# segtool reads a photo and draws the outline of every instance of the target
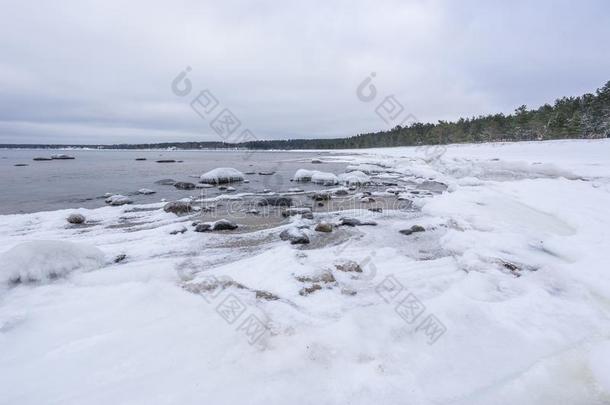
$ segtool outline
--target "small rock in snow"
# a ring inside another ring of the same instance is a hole
[[[190,203],[183,201],[174,201],[166,204],[163,208],[164,211],[169,213],[169,212],[173,213],[177,215],[186,214],[190,213],[192,211],[192,207]]]
[[[402,234],[406,235],[410,235],[417,232],[424,232],[425,230],[425,228],[419,225],[413,225],[411,228],[398,231]]]
[[[105,201],[106,203],[112,206],[118,206],[132,203],[132,200],[125,196],[118,194],[108,197]]]
[[[71,223],[72,224],[81,224],[85,222],[85,218],[82,214],[78,213],[71,213],[67,218],[67,222]]]
[[[308,236],[300,229],[295,227],[291,227],[281,232],[280,235],[281,240],[288,240],[292,244],[308,244],[310,241]]]
[[[319,232],[324,232],[329,233],[327,232],[332,232],[332,225],[326,222],[322,221],[323,222],[318,223],[314,229]]]

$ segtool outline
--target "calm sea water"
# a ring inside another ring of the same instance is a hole
[[[93,208],[105,205],[103,195],[108,192],[127,195],[136,203],[158,202],[163,198],[170,200],[200,195],[201,190],[178,190],[172,186],[156,185],[155,181],[166,178],[197,183],[200,174],[217,167],[233,167],[243,172],[256,171],[256,175],[245,175],[251,182],[231,184],[240,192],[260,192],[264,189],[286,191],[290,188],[316,189],[321,186],[289,182],[298,168],[307,168],[338,173],[345,169],[346,163],[311,164],[311,158],[323,158],[329,154],[310,152],[256,152],[251,154],[249,160],[244,152],[224,151],[104,151],[82,150],[65,152],[37,150],[0,150],[0,214],[28,213],[32,212],[81,207]],[[77,158],[72,160],[32,161],[34,157],[47,157],[55,153],[65,153]],[[136,192],[142,188],[147,188],[157,191],[152,195],[141,195]],[[203,190],[208,197],[222,193],[215,188]],[[182,163],[156,163],[160,159],[173,159]],[[272,176],[259,175],[258,171],[276,171]],[[136,161],[135,158],[146,158],[146,161]],[[29,166],[15,167],[22,162]]]

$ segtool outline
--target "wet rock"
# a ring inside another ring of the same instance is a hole
[[[85,218],[82,214],[78,213],[71,213],[67,218],[67,222],[71,223],[72,224],[81,224],[85,222]]]
[[[306,296],[314,292],[322,289],[322,287],[318,284],[313,284],[313,285],[309,287],[305,287],[300,290],[299,293],[302,296]]]
[[[406,235],[410,235],[414,233],[420,232],[424,232],[425,230],[425,228],[419,225],[413,225],[411,228],[403,230],[400,230],[399,233]]]
[[[319,207],[324,207],[324,203],[322,202],[318,202],[317,205]]]
[[[277,206],[288,207],[292,205],[292,199],[288,197],[269,196],[262,199],[258,202],[259,207],[260,206]]]
[[[194,231],[197,232],[208,232],[212,230],[212,225],[209,223],[203,223],[199,224],[196,224]]]
[[[262,171],[257,174],[261,175],[274,175],[275,173],[275,171]]]
[[[326,232],[324,233],[332,232],[332,225],[326,222],[320,222],[315,226],[314,230],[318,232]]]
[[[146,158],[135,158],[136,161],[145,161],[148,159]]]
[[[305,219],[313,220],[314,218],[313,212],[306,212],[301,215],[301,216],[304,220]]]
[[[156,193],[156,191],[150,189],[144,188],[143,188],[139,190],[138,191],[139,194],[148,195]]]
[[[238,226],[238,225],[231,221],[226,219],[220,219],[212,224],[212,230],[233,230],[239,227]]]
[[[362,269],[357,262],[351,260],[347,260],[340,263],[336,264],[335,263],[335,268],[340,271],[345,272],[351,272],[362,273]]]
[[[173,213],[177,215],[187,214],[191,212],[192,211],[192,207],[190,203],[185,201],[174,201],[166,204],[163,208],[164,211],[169,213],[169,212]]]
[[[255,297],[258,299],[269,300],[267,301],[274,300],[279,300],[279,297],[276,295],[267,291],[259,290],[255,290]]]
[[[110,205],[113,206],[119,206],[132,203],[132,200],[125,196],[118,194],[106,198],[105,202]]]
[[[294,227],[285,230],[280,233],[281,240],[288,240],[292,244],[307,244],[310,242],[309,238],[301,229]]]
[[[195,184],[194,183],[186,182],[176,182],[174,185],[175,188],[182,190],[190,190],[195,188]]]
[[[49,161],[53,160],[51,158],[43,157],[36,157],[32,159],[34,160],[32,161]]]
[[[354,218],[342,217],[341,219],[340,217],[339,225],[354,227],[355,226],[376,226],[377,224],[376,222],[372,221],[362,221],[358,219]]]
[[[315,158],[311,160],[311,163],[314,164],[320,164],[324,163],[319,159],[315,159]]]
[[[337,196],[344,196],[349,194],[348,190],[346,189],[338,189],[334,191],[334,194]]]
[[[296,215],[311,214],[311,208],[301,207],[299,208],[288,208],[282,211],[282,216],[285,217],[292,216]]]
[[[331,195],[330,193],[326,193],[322,192],[320,193],[316,193],[312,195],[312,198],[316,201],[326,201],[331,199]]]
[[[370,203],[375,202],[375,199],[371,197],[364,197],[360,199],[360,202],[365,203]]]
[[[119,263],[125,260],[127,256],[125,255],[127,254],[120,254],[116,256],[114,260],[114,263]]]
[[[257,173],[253,171],[247,171],[243,173],[246,175],[254,175]]]
[[[158,160],[155,162],[160,163],[175,163],[176,161],[172,159],[160,159],[162,160]]]
[[[372,212],[382,213],[383,211],[384,210],[380,207],[374,207],[367,209]]]
[[[211,223],[200,223],[195,226],[195,232],[207,232],[212,231],[229,230],[233,230],[239,227],[233,222],[226,219],[222,219]]]
[[[175,180],[171,179],[162,179],[154,182],[156,183],[154,184],[163,185],[173,185],[177,182]]]
[[[16,164],[13,165],[16,167],[23,167],[28,166],[28,164],[20,163]]]

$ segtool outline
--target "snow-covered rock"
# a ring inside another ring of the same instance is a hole
[[[356,170],[349,172],[340,174],[338,177],[338,181],[342,184],[349,185],[360,185],[369,183],[370,179],[368,175],[361,171]]]
[[[296,227],[291,227],[286,229],[280,233],[280,240],[288,240],[292,244],[308,244],[310,241],[308,236],[300,229]]]
[[[334,185],[338,184],[339,181],[336,175],[332,173],[326,172],[315,171],[312,175],[311,178],[311,182],[318,184],[325,185]]]
[[[237,170],[233,168],[216,168],[201,175],[200,182],[204,183],[215,184],[221,184],[240,181],[244,180],[244,174]]]
[[[141,188],[143,189],[139,189],[138,192],[139,194],[148,195],[156,193],[156,191],[146,188]]]
[[[118,206],[132,203],[131,199],[123,195],[117,194],[116,194],[106,198],[105,202],[110,205],[114,206]]]
[[[103,252],[94,246],[64,241],[33,241],[22,243],[5,252],[0,258],[0,283],[31,282],[44,282],[63,276],[75,270],[92,270],[102,267],[105,261]]]
[[[294,181],[307,182],[311,181],[311,179],[315,171],[304,169],[298,169],[293,178]]]
[[[308,182],[310,181],[317,184],[328,185],[333,185],[338,184],[339,181],[336,175],[332,173],[312,170],[302,169],[298,169],[293,178],[294,181],[304,182]]]

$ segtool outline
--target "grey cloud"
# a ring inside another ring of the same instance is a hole
[[[189,140],[219,140],[206,123],[189,109],[189,97],[179,98],[170,91],[171,80],[188,65],[194,90],[210,89],[226,108],[230,108],[259,139],[344,136],[385,128],[385,124],[374,114],[374,105],[361,102],[354,96],[357,85],[372,71],[377,73],[374,83],[381,95],[394,94],[409,111],[424,122],[497,112],[510,112],[520,104],[538,105],[564,95],[577,95],[594,89],[610,79],[609,3],[602,1],[481,2],[419,1],[253,2],[239,1],[120,2],[62,0],[50,3],[27,0],[2,4],[0,22],[0,143],[96,143]]]

